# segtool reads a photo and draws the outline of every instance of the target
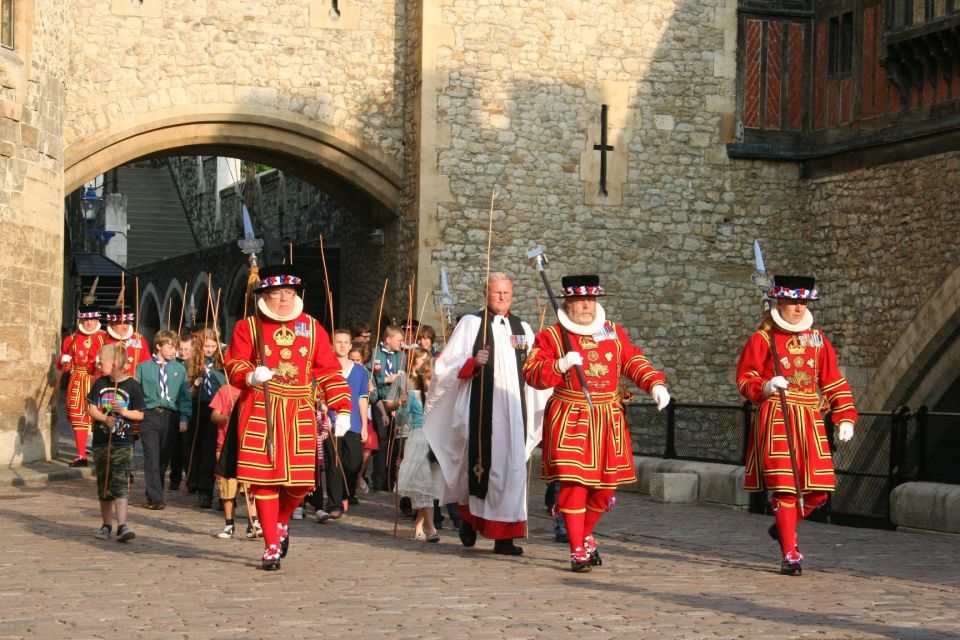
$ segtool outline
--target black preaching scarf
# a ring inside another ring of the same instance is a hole
[[[495,346],[489,334],[493,321],[500,321],[490,312],[488,321],[479,331],[473,347],[474,357],[484,344],[484,337],[488,336],[486,346],[489,351],[488,365],[482,367],[480,375],[474,376],[471,387],[468,444],[468,474],[470,495],[483,499],[487,496],[491,458],[492,426],[492,411],[494,380]],[[527,355],[527,344],[524,338],[521,348],[514,348],[520,393],[521,411],[524,423],[524,435],[526,431],[525,420],[526,416],[524,390],[526,384],[521,371]],[[506,318],[513,336],[526,336],[520,318],[510,314]],[[483,380],[483,394],[481,399],[481,376]],[[474,314],[483,319],[483,311]],[[482,405],[482,424],[480,421]]]

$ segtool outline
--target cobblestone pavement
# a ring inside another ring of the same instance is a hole
[[[566,546],[554,543],[539,491],[532,498],[531,536],[520,559],[493,555],[489,540],[465,550],[452,530],[443,528],[440,545],[413,541],[411,521],[402,519],[395,539],[393,510],[386,494],[375,494],[335,524],[292,521],[291,551],[279,573],[257,569],[262,544],[244,539],[220,540],[213,536],[222,528],[221,513],[196,509],[193,496],[178,492],[168,496],[168,509],[158,512],[133,504],[129,521],[138,537],[128,544],[94,539],[99,519],[93,479],[83,478],[41,486],[0,488],[0,522],[7,551],[0,560],[1,637],[86,638],[244,638],[265,637],[516,638],[539,637],[615,638],[960,638],[956,607],[960,593],[960,546],[956,537],[859,529],[807,522],[801,526],[801,546],[809,559],[802,577],[779,576],[776,548],[764,532],[771,518],[707,506],[660,505],[640,495],[621,492],[617,507],[598,528],[605,565],[587,574],[570,573]],[[131,498],[142,505],[142,476],[138,476]]]
[[[14,486],[0,477],[0,525],[7,551],[0,559],[0,638],[256,638],[260,637],[517,638],[554,637],[599,638],[960,638],[960,539],[956,536],[858,529],[805,521],[800,527],[800,544],[807,558],[803,577],[780,577],[777,546],[765,534],[771,518],[705,505],[661,505],[635,493],[619,492],[617,508],[603,519],[597,531],[605,565],[585,575],[570,572],[566,545],[553,542],[552,523],[542,507],[542,483],[535,481],[531,490],[530,536],[519,559],[493,555],[490,540],[466,550],[448,525],[439,545],[412,541],[412,521],[401,519],[394,539],[394,511],[387,494],[373,494],[338,522],[319,525],[310,520],[291,522],[291,550],[278,573],[258,570],[262,542],[238,538],[221,541],[222,513],[195,508],[195,495],[168,494],[166,511],[145,510],[142,477],[138,471],[128,520],[138,537],[127,545],[93,538],[100,520],[94,480],[89,477],[41,485]],[[60,451],[72,451],[68,430],[63,429]]]

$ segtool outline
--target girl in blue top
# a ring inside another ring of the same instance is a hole
[[[410,387],[405,396],[401,396],[401,405],[397,415],[398,424],[408,423],[410,433],[405,445],[403,457],[398,475],[398,493],[409,498],[416,513],[415,526],[415,539],[430,542],[439,542],[439,537],[434,526],[433,517],[433,502],[439,495],[441,477],[439,465],[433,461],[429,446],[423,433],[423,413],[427,390],[432,372],[432,362],[428,360],[416,370],[416,375],[410,377]]]

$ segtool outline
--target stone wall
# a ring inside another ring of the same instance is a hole
[[[0,49],[0,221],[4,230],[0,237],[0,372],[0,466],[50,457],[52,426],[49,404],[56,376],[51,367],[59,346],[62,288],[64,280],[63,248],[64,240],[62,168],[63,156],[62,126],[65,99],[64,82],[67,77],[68,55],[63,43],[69,41],[72,29],[67,3],[51,0],[16,3],[14,49]]]
[[[610,317],[623,323],[668,376],[673,391],[681,401],[738,401],[732,373],[740,347],[758,319],[756,296],[750,284],[753,238],[760,238],[779,266],[802,263],[805,196],[796,166],[729,161],[724,146],[733,137],[735,2],[664,1],[631,5],[609,0],[596,2],[496,4],[474,1],[442,3],[442,24],[453,32],[453,43],[438,47],[438,74],[449,78],[438,96],[438,121],[453,131],[447,147],[439,152],[439,172],[448,178],[452,198],[438,206],[440,241],[430,252],[432,260],[448,267],[464,308],[479,305],[491,191],[499,189],[494,208],[492,267],[516,275],[515,307],[522,316],[536,318],[536,297],[545,300],[538,278],[523,258],[530,247],[543,244],[552,261],[548,269],[556,287],[562,274],[600,272],[609,294],[604,303]],[[599,191],[602,104],[607,106],[607,196]]]
[[[341,20],[332,24],[327,17],[329,2],[313,1],[268,0],[254,3],[232,0],[197,3],[192,0],[151,0],[105,3],[101,0],[78,0],[67,4],[74,30],[61,44],[68,43],[72,69],[68,86],[66,144],[118,127],[149,113],[180,106],[219,104],[258,105],[298,115],[342,132],[379,155],[385,161],[396,164],[402,152],[402,108],[399,102],[404,40],[397,37],[396,2],[383,0],[343,3]]]
[[[811,253],[812,266],[820,278],[824,307],[818,318],[827,328],[856,391],[863,391],[873,410],[889,410],[910,399],[911,385],[922,379],[922,371],[936,362],[936,355],[924,356],[921,352],[932,349],[942,354],[947,349],[950,335],[944,335],[932,346],[918,340],[908,347],[909,379],[902,380],[894,393],[878,393],[881,387],[898,386],[885,379],[892,373],[901,379],[905,371],[889,371],[882,365],[902,336],[912,331],[930,337],[953,331],[937,316],[955,314],[960,306],[955,294],[936,298],[944,292],[941,286],[960,270],[960,192],[956,189],[960,166],[960,153],[953,152],[817,179],[806,184],[811,218],[807,230],[817,249]],[[939,398],[923,397],[912,400],[933,406]],[[946,306],[943,312],[929,313],[924,305]]]

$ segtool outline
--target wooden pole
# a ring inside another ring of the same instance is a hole
[[[189,283],[185,281],[183,290],[183,294],[180,314],[178,326],[178,334],[182,333],[183,322],[184,320],[184,315],[187,303],[187,294]]]
[[[486,265],[484,283],[484,308],[482,332],[482,349],[486,350],[489,321],[489,307],[488,300],[490,283],[489,282],[492,242],[493,213],[496,191],[496,186],[491,193],[490,205],[488,217],[488,238],[486,258]],[[472,467],[472,471],[479,481],[485,470],[482,464],[482,428],[483,415],[485,376],[485,365],[481,365],[479,391],[477,440],[478,447],[476,464]]]

